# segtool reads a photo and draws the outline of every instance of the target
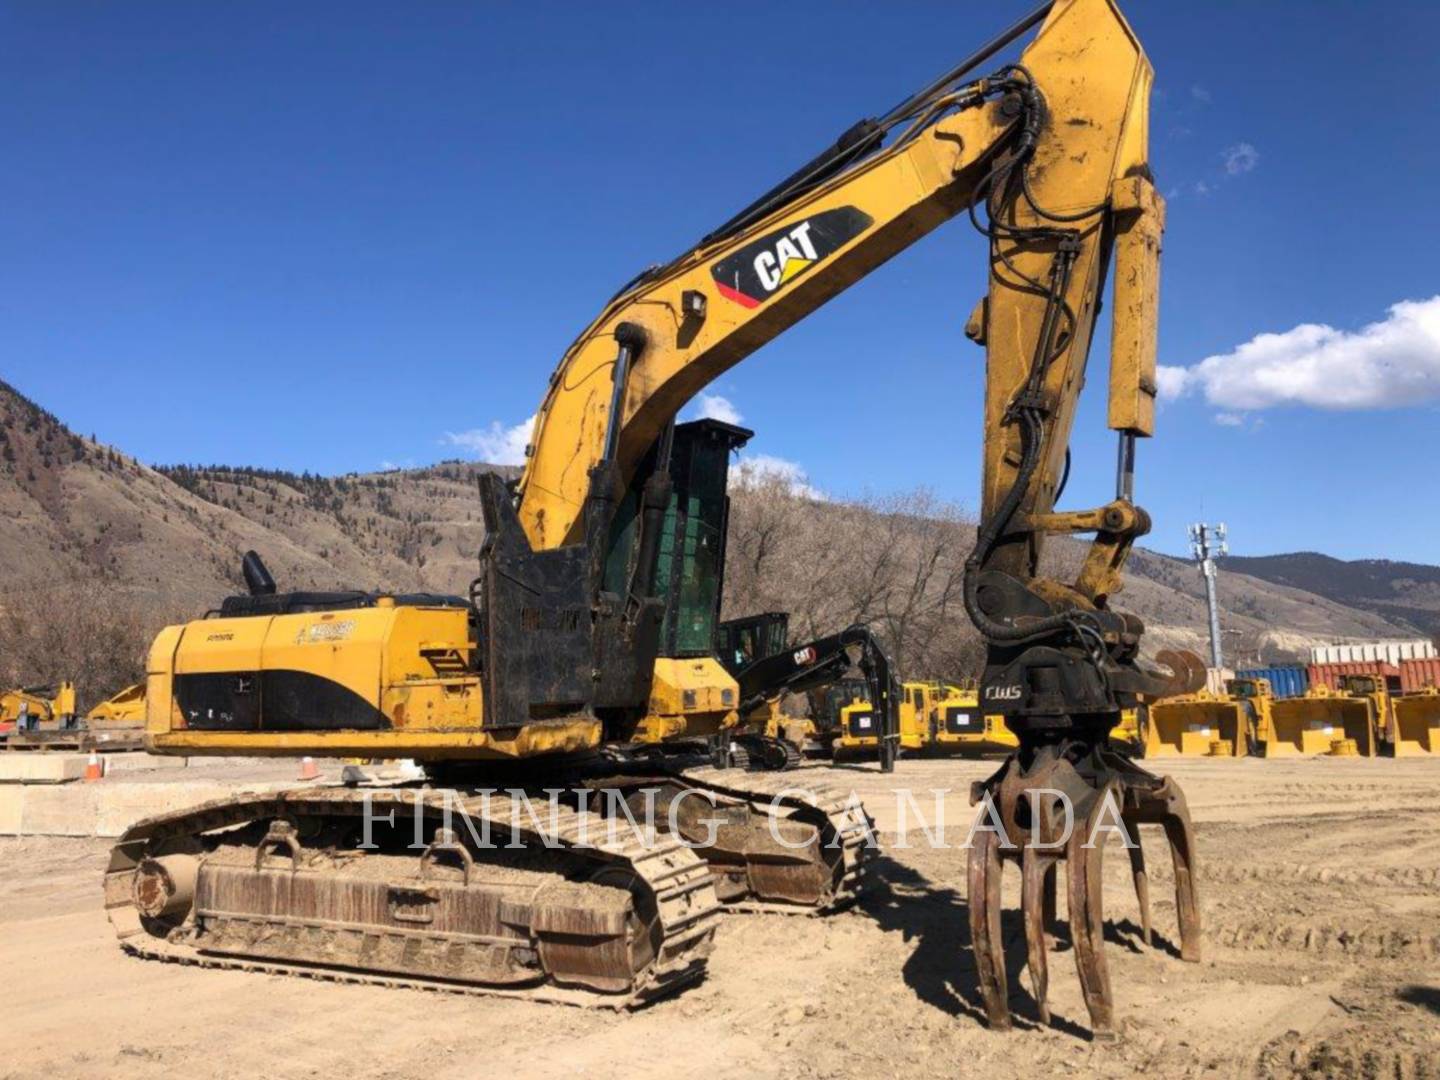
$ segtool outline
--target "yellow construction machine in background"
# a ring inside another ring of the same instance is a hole
[[[1110,731],[1110,742],[1123,752],[1133,757],[1143,757],[1145,752],[1145,706],[1139,706],[1122,710],[1119,723]]]
[[[1433,686],[1428,686],[1418,692],[1392,698],[1390,704],[1388,743],[1393,756],[1410,756],[1422,754],[1440,754],[1440,690]]]
[[[1335,690],[1318,685],[1303,697],[1275,703],[1276,747],[1280,754],[1326,753],[1338,756],[1374,756],[1382,753],[1392,756],[1410,756],[1440,753],[1440,692],[1431,686],[1412,694],[1392,695],[1385,675],[1358,674],[1342,676]]]
[[[929,710],[943,696],[942,683],[910,681],[902,683],[897,712],[898,716],[899,750],[919,751],[927,741]],[[834,744],[836,758],[879,752],[880,722],[872,705],[868,700],[856,700],[840,709],[839,735]]]
[[[90,729],[143,728],[145,721],[145,697],[146,687],[143,682],[129,685],[92,708],[85,716],[85,726]]]
[[[1374,756],[1379,752],[1378,737],[1384,723],[1388,701],[1383,679],[1364,676],[1345,676],[1339,690],[1316,684],[1301,697],[1278,699],[1272,703],[1269,730],[1261,732],[1257,742],[1258,752],[1265,757],[1325,755],[1336,756]]]
[[[1250,713],[1244,702],[1226,694],[1217,694],[1202,690],[1194,693],[1166,698],[1148,705],[1146,722],[1143,726],[1143,756],[1147,758],[1173,756],[1238,757],[1247,755],[1250,743]]]
[[[1268,758],[1295,756],[1408,756],[1440,753],[1440,691],[1431,686],[1416,694],[1392,695],[1384,675],[1342,675],[1337,688],[1316,684],[1304,696],[1276,699],[1266,679],[1234,679],[1227,682],[1225,695],[1202,692],[1167,699],[1149,706],[1147,720],[1141,724],[1145,756],[1190,756],[1223,757],[1253,755]]]
[[[959,686],[943,684],[941,697],[932,705],[927,732],[927,748],[939,752],[973,756],[1010,752],[1018,746],[1018,740],[999,715],[983,713],[979,705],[979,687],[973,680]]]
[[[53,687],[37,687],[16,689],[0,693],[0,728],[22,732],[33,730],[41,726],[66,729],[73,727],[75,722],[76,700],[74,684],[69,681],[64,681]]]
[[[966,680],[958,684],[939,681],[912,680],[902,683],[899,708],[900,749],[909,751],[974,756],[1009,753],[1018,746],[1018,740],[998,714],[984,714],[980,708],[977,682]],[[877,751],[877,724],[867,701],[857,698],[842,709],[836,749],[839,754],[857,754]]]

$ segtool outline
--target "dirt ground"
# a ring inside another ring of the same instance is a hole
[[[891,778],[865,767],[815,770],[856,789],[876,816],[886,845],[879,887],[861,907],[827,918],[734,914],[723,921],[706,981],[647,1009],[629,1014],[180,967],[126,958],[116,946],[99,899],[106,842],[52,839],[0,840],[0,971],[6,980],[0,1077],[139,1076],[159,1072],[221,1077],[467,1077],[471,1075],[645,1077],[740,1076],[807,1078],[946,1075],[1440,1077],[1440,760],[1164,761],[1150,764],[1182,781],[1197,824],[1206,956],[1200,965],[1181,963],[1173,947],[1174,909],[1161,839],[1148,838],[1160,949],[1140,948],[1126,862],[1118,848],[1107,859],[1108,956],[1124,1033],[1115,1044],[1090,1042],[1073,966],[1063,943],[1051,960],[1052,1027],[1039,1029],[1020,969],[1023,946],[1018,919],[1008,919],[1015,1032],[991,1033],[981,1022],[968,938],[964,873],[968,783],[993,769],[990,763],[907,759]],[[935,788],[945,788],[947,850],[932,848],[913,820],[902,839],[895,790],[906,786],[933,825]],[[1006,904],[1018,903],[1018,874],[1010,873]]]

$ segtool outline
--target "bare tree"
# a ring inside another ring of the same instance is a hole
[[[64,680],[74,681],[81,711],[144,677],[145,657],[150,642],[163,623],[161,617],[146,614],[133,596],[114,593],[90,583],[62,583],[45,589],[33,588],[7,594],[0,605],[0,686],[52,686]]]
[[[974,542],[974,523],[960,510],[925,491],[845,502],[822,501],[795,492],[783,478],[758,478],[733,490],[725,602],[727,616],[781,609],[790,612],[794,637],[805,638],[831,633],[855,621],[869,624],[907,678],[954,678],[976,675],[983,653],[963,606],[963,566]]]

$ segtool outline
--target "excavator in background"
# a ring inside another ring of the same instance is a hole
[[[899,685],[896,729],[898,733],[897,748],[901,751],[919,751],[926,745],[932,709],[943,693],[941,683],[921,681],[906,681]],[[884,724],[872,702],[873,698],[867,697],[853,701],[841,709],[840,733],[833,746],[836,759],[861,756],[874,757],[884,753]]]
[[[9,736],[24,736],[42,731],[66,731],[74,728],[76,717],[76,697],[74,685],[71,681],[63,681],[54,686],[19,688],[0,693],[0,731]]]
[[[826,687],[808,692],[807,697],[812,738],[819,745],[821,757],[833,757],[835,743],[841,735],[841,711],[848,705],[868,700],[867,695],[869,691],[866,680],[853,676],[848,676]]]
[[[1173,852],[1182,957],[1200,957],[1191,827],[1180,788],[1117,755],[1106,738],[1125,707],[1194,686],[1138,664],[1142,622],[1111,607],[1129,551],[1150,521],[1132,499],[1136,441],[1153,433],[1159,256],[1164,210],[1146,159],[1151,66],[1113,0],[1054,0],[892,109],[852,126],[835,144],[670,261],[644,270],[616,293],[563,356],[548,383],[519,483],[480,477],[485,534],[478,577],[466,599],[283,593],[249,560],[251,595],[228,599],[217,617],[162,630],[148,657],[146,745],[156,754],[414,757],[431,775],[428,787],[316,788],[232,799],[139,821],[115,844],[105,879],[106,907],[126,950],[139,955],[221,966],[467,989],[559,1001],[639,1004],[702,975],[721,903],[819,912],[854,895],[868,853],[864,815],[823,791],[692,763],[696,743],[718,754],[739,722],[739,686],[712,654],[726,503],[722,464],[739,433],[676,424],[677,413],[708,383],[907,247],[957,216],[969,219],[988,249],[988,287],[965,326],[986,357],[981,523],[965,568],[964,607],[988,643],[980,701],[1015,733],[1020,747],[973,795],[993,806],[1010,842],[989,831],[970,849],[968,903],[981,995],[992,1026],[1010,1026],[999,904],[1002,860],[1020,865],[1029,967],[1038,1010],[1048,1020],[1044,914],[1066,860],[1073,950],[1095,1033],[1115,1028],[1104,951],[1100,845],[1085,840],[1114,805],[1128,826],[1162,824]],[[1119,434],[1116,498],[1095,510],[1059,511],[1070,434],[1105,282],[1113,272],[1108,426]],[[585,842],[644,796],[672,815],[661,843]],[[1045,536],[1096,534],[1076,581],[1047,580],[1038,571]],[[892,766],[900,732],[882,686],[880,760]],[[546,829],[527,810],[529,794],[558,789]],[[1076,829],[1067,841],[1047,792],[1068,798]],[[1037,32],[1016,61],[980,70],[1031,29]],[[515,836],[515,847],[481,843],[486,828]],[[457,807],[482,835],[452,827]],[[614,795],[607,814],[582,795]],[[718,818],[714,836],[686,842]]]
[[[962,685],[945,684],[942,688],[943,694],[931,709],[927,734],[926,748],[936,752],[957,754],[963,756],[983,756],[1014,751],[1019,741],[996,713],[982,713],[979,704],[979,686],[972,681]]]
[[[741,727],[731,735],[732,759],[741,766],[757,760],[768,769],[796,768],[801,762],[803,746],[817,731],[810,719],[785,716],[780,707],[787,694],[809,694],[841,682],[854,670],[861,671],[864,701],[895,700],[899,687],[887,654],[870,630],[862,623],[799,645],[788,643],[788,613],[770,612],[723,621],[717,629],[717,653],[724,667],[738,683]]]

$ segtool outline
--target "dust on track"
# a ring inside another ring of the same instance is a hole
[[[825,780],[856,791],[875,815],[888,850],[878,860],[879,887],[856,909],[823,919],[737,914],[722,921],[708,977],[696,987],[637,1012],[618,1014],[495,999],[477,999],[148,963],[121,954],[100,905],[106,842],[57,839],[0,840],[0,967],[8,981],[0,1077],[140,1076],[162,1071],[221,1077],[470,1077],[481,1071],[535,1077],[679,1077],[728,1075],[797,1078],[1003,1074],[1086,1076],[1440,1077],[1440,759],[1164,760],[1149,765],[1182,781],[1196,819],[1206,959],[1194,966],[1177,959],[1167,860],[1158,837],[1147,836],[1159,949],[1143,948],[1125,860],[1117,848],[1106,860],[1107,950],[1123,1034],[1117,1045],[1091,1043],[1067,946],[1051,957],[1052,1028],[1039,1029],[1023,975],[1017,873],[1005,880],[1014,1032],[997,1034],[983,1027],[968,940],[963,841],[968,825],[967,785],[994,770],[993,762],[903,760],[892,778],[863,767],[825,769]],[[908,809],[904,836],[894,791],[904,786],[927,811],[941,787],[950,850],[932,849]]]

